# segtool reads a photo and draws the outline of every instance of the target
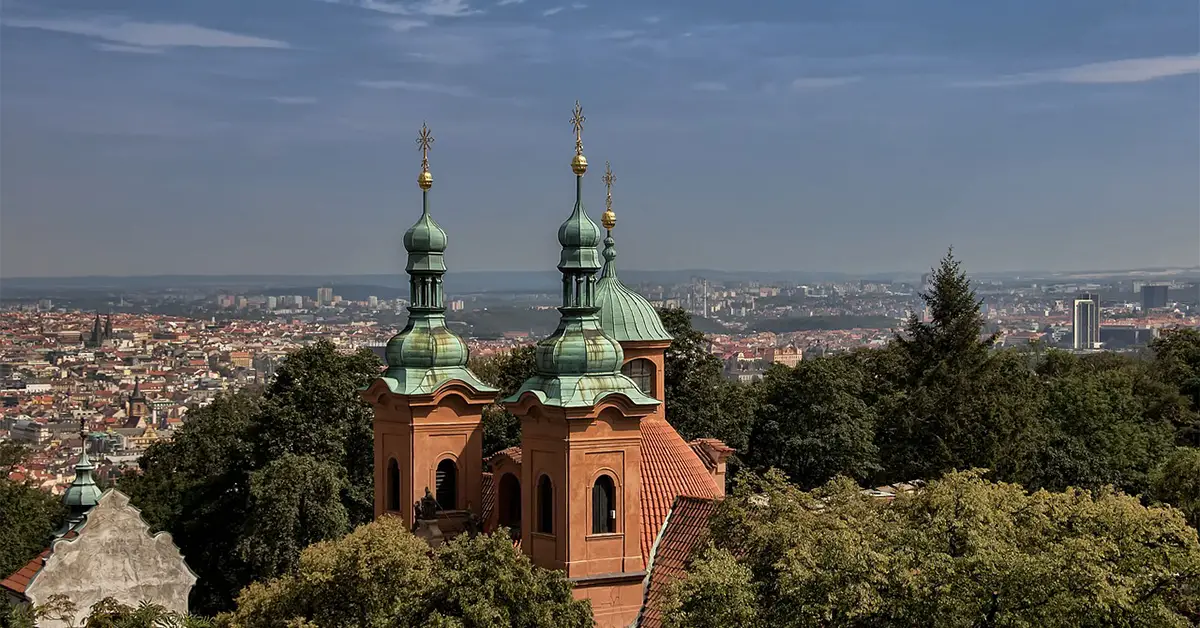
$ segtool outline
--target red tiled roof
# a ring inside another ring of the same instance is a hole
[[[703,541],[708,531],[709,520],[717,508],[717,500],[681,496],[675,502],[655,546],[647,568],[648,574],[644,600],[638,627],[657,628],[662,625],[662,606],[671,584],[684,575],[693,554]]]
[[[661,528],[677,498],[681,496],[697,497],[711,500],[719,497],[721,493],[708,469],[697,454],[665,420],[655,415],[642,420],[641,483],[642,555],[648,557]]]
[[[494,460],[498,457],[502,456],[506,456],[512,459],[516,464],[520,465],[522,461],[522,449],[518,446],[514,446],[502,450],[492,455],[489,459],[489,461]]]
[[[25,565],[6,578],[0,581],[0,587],[22,596],[33,579],[40,571],[51,554],[51,548],[46,548],[37,556],[32,559]],[[78,533],[72,530],[61,538],[70,539],[77,537]]]
[[[494,475],[490,472],[482,472],[481,491],[482,491],[481,504],[481,517],[483,522],[490,522],[490,517],[495,508],[497,496],[494,481]]]

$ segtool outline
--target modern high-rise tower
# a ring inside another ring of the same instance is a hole
[[[1143,311],[1158,308],[1162,308],[1167,306],[1168,298],[1168,286],[1164,285],[1145,285],[1141,287],[1142,307]]]
[[[1077,350],[1100,348],[1100,298],[1098,294],[1090,293],[1083,293],[1074,299],[1072,308],[1073,318],[1073,348]]]

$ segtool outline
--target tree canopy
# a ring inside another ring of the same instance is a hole
[[[1123,625],[1188,626],[1200,619],[1200,540],[1176,509],[1144,507],[1137,499],[1112,490],[1028,493],[1017,485],[986,481],[978,471],[952,472],[915,493],[901,494],[892,503],[864,495],[854,482],[840,478],[815,491],[805,493],[776,472],[743,481],[712,518],[710,542],[696,557],[687,576],[673,587],[666,623],[672,626],[711,626],[710,617],[725,618],[742,626],[802,627],[807,626],[1102,626]]]
[[[192,410],[172,441],[153,444],[140,460],[141,473],[123,478],[120,485],[154,528],[169,530],[199,579],[192,593],[192,608],[207,615],[230,608],[237,592],[254,580],[269,578],[291,570],[304,547],[315,541],[338,537],[373,517],[373,436],[371,408],[357,395],[379,372],[379,360],[367,350],[346,355],[324,340],[289,354],[262,393],[248,389],[220,396],[210,405]]]
[[[561,572],[535,567],[512,543],[508,535],[461,535],[434,550],[409,532],[397,518],[385,517],[360,527],[341,539],[316,543],[301,552],[297,571],[249,586],[238,596],[236,609],[218,617],[218,625],[227,628],[272,628],[284,626],[367,628],[416,625],[461,628],[489,628],[496,625],[518,628],[584,627],[593,625],[589,602],[573,599],[570,584]]]
[[[48,547],[53,535],[64,524],[67,513],[59,498],[30,484],[10,478],[10,470],[26,457],[29,451],[25,447],[6,441],[0,443],[0,578],[6,577],[26,564],[29,560]]]

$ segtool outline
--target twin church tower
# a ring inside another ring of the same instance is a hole
[[[575,596],[590,600],[599,626],[627,626],[636,621],[643,603],[643,584],[654,557],[655,541],[677,496],[717,499],[724,493],[724,462],[732,451],[711,439],[687,444],[664,419],[664,353],[671,341],[652,305],[617,279],[610,172],[606,167],[607,202],[602,221],[606,234],[601,264],[601,230],[585,213],[581,187],[589,166],[583,152],[584,115],[578,102],[574,110],[575,154],[570,164],[576,178],[575,205],[560,229],[561,317],[557,330],[536,345],[536,372],[513,396],[498,401],[521,420],[521,444],[483,460],[482,410],[496,401],[497,392],[469,371],[467,344],[446,326],[443,281],[447,234],[431,217],[429,196],[433,181],[427,156],[434,139],[423,125],[418,139],[423,161],[418,181],[423,197],[421,217],[404,236],[411,295],[408,325],[387,343],[385,373],[362,393],[374,408],[375,515],[394,515],[416,528],[419,519],[435,518],[443,530],[510,528],[535,565],[562,570],[575,584]],[[419,506],[433,497],[439,509]]]

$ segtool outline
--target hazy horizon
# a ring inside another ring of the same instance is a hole
[[[1116,0],[986,3],[857,0],[811,5],[778,1],[734,5],[710,0],[594,3],[539,0],[218,0],[159,3],[142,0],[7,2],[0,23],[0,162],[0,278],[191,275],[381,275],[403,273],[402,235],[420,213],[416,132],[426,120],[433,133],[431,209],[448,234],[450,272],[552,272],[558,259],[557,228],[573,205],[571,107],[578,98],[585,109],[586,205],[597,223],[604,206],[603,163],[612,160],[619,268],[653,273],[732,267],[741,272],[844,273],[858,276],[925,273],[951,245],[971,273],[1070,272],[1200,266],[1200,5],[1190,0],[1130,4]]]

